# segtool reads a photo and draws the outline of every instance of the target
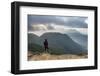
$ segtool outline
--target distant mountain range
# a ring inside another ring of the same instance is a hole
[[[81,45],[77,43],[73,40],[72,39],[72,38],[68,36],[71,35],[70,33],[69,35],[55,32],[47,32],[49,33],[44,33],[43,35],[39,37],[36,35],[32,33],[28,33],[28,43],[29,47],[31,43],[32,46],[32,43],[34,47],[35,44],[40,46],[43,47],[44,38],[45,39],[47,39],[49,44],[49,48],[52,49],[53,49],[54,52],[55,50],[54,51],[55,48],[57,53],[57,49],[61,50],[63,53],[70,54],[74,54],[87,53],[87,49],[86,49]]]
[[[67,32],[66,33],[71,39],[72,37],[72,41],[73,40],[77,43],[79,44],[86,49],[88,48],[88,35],[82,34],[79,32],[75,30],[70,30]]]

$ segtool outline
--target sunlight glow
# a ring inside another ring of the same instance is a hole
[[[64,34],[65,33],[72,32],[70,31],[74,32],[76,32],[71,30],[76,30],[78,32],[82,34],[85,34],[86,36],[87,32],[87,28],[74,28],[62,25],[58,25],[54,24],[48,25],[54,28],[53,29],[49,29],[47,25],[41,24],[37,24],[39,25],[33,25],[33,27],[34,31],[29,31],[29,33],[33,33],[39,36],[40,36],[45,33],[48,32],[59,32]]]
[[[39,25],[34,25],[32,26],[34,30],[48,30],[46,26],[42,24],[37,24]]]

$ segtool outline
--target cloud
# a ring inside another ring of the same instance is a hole
[[[40,15],[42,16],[38,15],[28,15],[28,22],[30,26],[32,23],[37,24],[52,24],[50,23],[59,24],[63,24],[64,23],[61,19],[57,19],[57,17],[55,16],[44,16]]]
[[[66,23],[68,26],[69,24],[71,28],[72,27],[83,28],[87,28],[88,26],[86,22],[85,23],[86,19],[87,18],[81,17],[71,17],[71,19],[70,17]]]
[[[66,17],[62,16],[49,16],[35,15],[28,15],[28,29],[30,30],[34,30],[32,31],[36,30],[40,30],[39,29],[45,30],[43,27],[45,27],[49,30],[50,30],[54,29],[54,25],[53,27],[52,24],[55,25],[62,26],[63,27],[64,26],[74,28],[87,28],[88,26],[86,22],[87,18],[88,17],[82,17],[74,16],[76,17],[70,16],[64,16]],[[42,27],[41,28],[36,25],[41,25],[41,24],[44,26]],[[39,28],[34,28],[37,27]]]
[[[31,31],[36,31],[45,30],[43,31],[48,30],[54,30],[56,29],[52,26],[47,24],[36,24],[34,25],[33,25],[28,28],[30,32]]]

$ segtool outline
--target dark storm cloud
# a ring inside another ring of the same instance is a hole
[[[83,28],[87,28],[88,26],[86,22],[84,21],[88,18],[82,17],[73,17],[69,18],[67,22],[65,23],[71,27]]]
[[[38,24],[42,24],[46,25],[48,29],[53,29],[53,27],[49,25],[54,24],[59,25],[68,26],[74,28],[87,28],[87,23],[85,23],[85,19],[86,21],[87,17],[72,17],[68,16],[64,17],[65,16],[61,17],[63,16],[45,16],[39,15],[41,16],[37,15],[28,15],[28,29],[31,30],[32,30],[32,26],[34,25],[34,26]]]
[[[29,15],[28,17],[28,21],[29,25],[34,24],[51,24],[52,23],[57,24],[61,24],[65,23],[61,20],[56,18],[56,16],[41,16]]]

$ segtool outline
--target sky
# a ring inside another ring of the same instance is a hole
[[[86,17],[72,16],[53,16],[47,15],[49,16],[45,15],[28,15],[28,32],[32,33],[32,32],[38,35],[39,36],[46,32],[59,32],[64,33],[68,31],[69,30],[75,30],[83,34],[87,34],[88,22],[88,18]]]

